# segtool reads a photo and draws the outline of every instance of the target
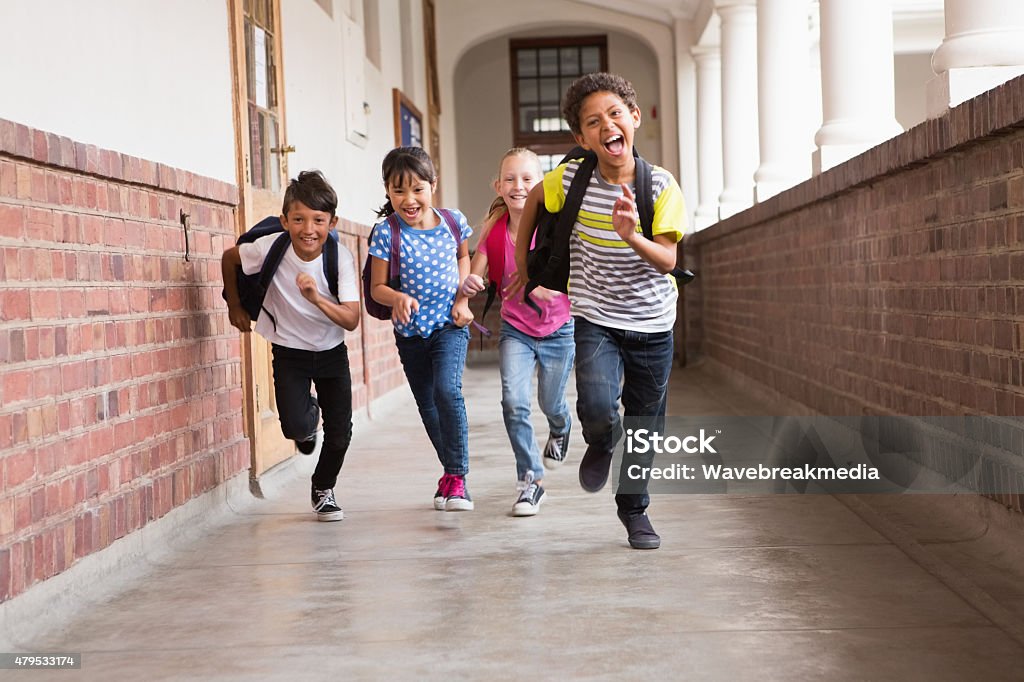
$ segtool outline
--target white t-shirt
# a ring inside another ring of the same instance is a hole
[[[315,351],[324,351],[335,347],[344,341],[345,330],[333,322],[312,303],[303,297],[295,281],[301,272],[312,276],[321,295],[333,301],[325,275],[321,255],[309,263],[300,259],[292,247],[288,247],[271,282],[263,305],[264,309],[257,319],[255,331],[272,343],[291,348]],[[359,293],[352,254],[345,246],[339,243],[338,254],[338,297],[341,302],[359,302]],[[254,274],[260,271],[268,251],[280,234],[274,233],[238,247],[244,274]]]

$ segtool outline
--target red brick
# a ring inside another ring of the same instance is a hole
[[[25,211],[23,207],[19,206],[7,205],[0,203],[0,237],[5,237],[17,239],[23,239],[25,232]]]
[[[37,289],[31,291],[30,297],[31,305],[31,316],[33,320],[59,319],[60,313],[60,303],[58,290],[52,289]]]

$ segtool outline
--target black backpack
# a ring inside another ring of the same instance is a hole
[[[290,246],[291,240],[277,216],[268,216],[237,238],[236,245],[251,243],[260,238],[271,234],[280,233],[268,252],[260,271],[249,275],[245,274],[240,267],[236,269],[237,286],[241,304],[252,320],[256,320],[262,311],[266,312],[276,328],[276,321],[270,313],[263,308],[263,303],[272,280],[286,251]],[[339,241],[336,231],[330,230],[323,248],[323,269],[331,294],[338,299],[338,249]],[[222,288],[222,297],[226,299],[226,294]]]
[[[387,216],[387,220],[391,233],[391,246],[389,254],[389,276],[387,282],[389,287],[396,290],[401,290],[400,273],[400,257],[399,253],[401,226],[397,216],[393,213]],[[390,320],[392,315],[392,308],[379,303],[371,296],[371,264],[373,256],[368,254],[363,268],[362,277],[364,306],[369,316],[382,320]],[[457,221],[448,209],[437,209],[455,239],[457,247],[461,242],[461,235]],[[369,244],[372,239],[372,229],[367,239]]]
[[[597,165],[597,154],[576,146],[561,160],[560,165],[574,159],[582,159],[568,190],[562,210],[557,213],[549,213],[542,203],[539,212],[535,244],[529,253],[527,261],[528,279],[524,294],[524,300],[539,313],[539,309],[529,296],[530,292],[538,286],[567,293],[569,272],[569,244],[571,233],[592,175]],[[635,194],[640,222],[643,234],[647,239],[653,240],[654,199],[653,192],[652,167],[634,148],[633,153],[636,163]],[[680,286],[689,283],[696,276],[690,271],[678,266],[671,272]]]

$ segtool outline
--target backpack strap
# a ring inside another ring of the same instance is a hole
[[[335,230],[328,231],[328,236],[323,248],[323,270],[331,294],[340,302],[338,287],[338,277],[339,239]]]
[[[636,190],[635,194],[641,227],[644,237],[650,240],[654,239],[653,230],[654,208],[653,175],[652,165],[640,156],[636,156],[636,171],[635,182]],[[669,273],[676,279],[677,284],[684,285],[690,282],[696,276],[690,271],[678,265]]]
[[[282,232],[276,239],[268,251],[259,274],[258,285],[261,295],[265,298],[266,293],[284,255],[291,244],[290,235],[286,232]],[[276,331],[276,320],[273,316],[264,306],[261,298],[260,305],[262,310],[271,320]]]
[[[509,221],[508,212],[505,216],[497,221],[492,227],[485,242],[487,252],[489,284],[487,288],[487,297],[481,313],[481,321],[485,318],[494,301],[501,286],[505,269],[505,242]]]
[[[635,195],[640,222],[644,237],[650,240],[654,240],[653,231],[654,203],[653,196],[653,190],[652,167],[646,160],[638,156],[634,159],[636,164],[635,179]]]
[[[400,278],[399,274],[400,270],[400,244],[401,224],[396,214],[392,213],[387,216],[387,221],[391,231],[391,236],[389,260],[389,272],[388,285],[392,288],[397,290],[400,289]]]
[[[461,231],[459,227],[458,222],[450,210],[441,208],[443,209],[437,209],[445,223],[446,223],[456,242],[457,246],[461,244],[462,240]]]
[[[540,308],[529,295],[542,281],[546,281],[548,273],[558,272],[564,262],[568,262],[570,238],[589,183],[597,164],[597,156],[593,153],[587,153],[580,162],[573,177],[563,205],[559,212],[555,230],[552,236],[552,247],[550,256],[542,274],[528,283],[524,291],[524,301],[540,315]]]

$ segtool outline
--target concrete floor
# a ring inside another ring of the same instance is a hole
[[[468,368],[464,384],[471,425],[471,489],[477,509],[469,513],[435,512],[430,501],[440,470],[408,395],[392,401],[356,428],[354,443],[336,491],[347,517],[340,523],[316,523],[307,501],[311,459],[298,459],[266,477],[266,499],[250,501],[198,526],[177,529],[127,578],[112,578],[70,613],[46,613],[47,632],[24,642],[16,629],[5,636],[23,651],[81,653],[79,671],[3,671],[1,679],[47,680],[538,679],[805,680],[1024,680],[1024,543],[1019,524],[992,508],[985,517],[965,512],[963,501],[909,496],[872,499],[820,496],[656,495],[649,512],[664,542],[660,551],[629,550],[609,489],[591,496],[580,489],[575,476],[583,439],[574,434],[567,466],[547,476],[548,500],[536,518],[512,518],[515,469],[500,415],[496,365]],[[670,412],[724,415],[773,414],[773,409],[698,365],[674,372]]]

